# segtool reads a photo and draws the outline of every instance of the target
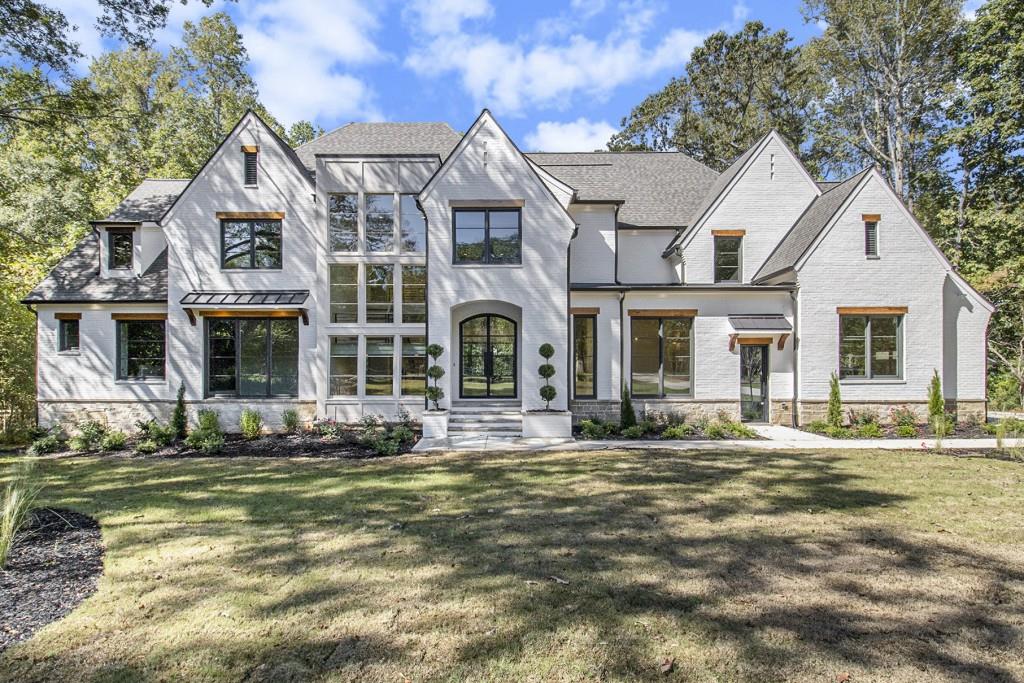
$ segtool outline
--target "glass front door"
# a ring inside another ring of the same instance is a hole
[[[741,419],[746,422],[760,422],[767,421],[768,389],[768,345],[740,345],[741,379]]]
[[[515,398],[517,394],[516,375],[516,323],[501,316],[484,314],[467,319],[460,324],[460,356],[461,362],[460,385],[460,398]]]

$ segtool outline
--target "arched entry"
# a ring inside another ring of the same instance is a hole
[[[460,398],[517,398],[517,327],[514,321],[506,317],[494,314],[482,314],[468,318],[460,323]]]

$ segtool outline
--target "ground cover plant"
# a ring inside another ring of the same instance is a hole
[[[200,458],[185,460],[82,457],[39,460],[43,504],[87,513],[99,521],[107,553],[97,592],[70,614],[0,655],[0,679],[30,682],[59,680],[578,681],[605,680],[696,681],[1007,681],[1024,679],[1024,546],[1024,465],[1010,461],[915,452],[680,452],[651,450],[574,453],[448,455],[361,461]]]
[[[631,419],[624,418],[617,422],[606,421],[599,418],[583,419],[574,430],[577,438],[590,440],[615,439],[642,440],[711,440],[734,439],[755,439],[760,438],[755,431],[723,411],[713,418],[702,415],[691,421],[685,415],[665,414],[651,411],[638,421],[630,405]]]

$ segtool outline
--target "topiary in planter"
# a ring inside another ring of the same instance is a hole
[[[546,401],[545,410],[550,410],[550,402],[556,397],[557,393],[556,388],[549,383],[550,378],[556,374],[555,367],[546,361],[538,369],[538,373],[545,381],[545,385],[539,388],[540,397]],[[539,347],[539,354],[547,361],[551,359],[555,352],[554,348],[551,344],[545,343]]]
[[[445,395],[443,391],[437,384],[438,380],[444,376],[445,370],[437,362],[444,352],[443,346],[436,344],[430,344],[426,349],[428,356],[432,359],[433,363],[427,370],[427,377],[431,379],[433,384],[427,387],[426,394],[427,399],[433,403],[433,410],[440,410],[438,403]]]

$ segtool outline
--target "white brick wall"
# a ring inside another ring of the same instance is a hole
[[[671,263],[660,256],[676,233],[676,229],[655,229],[633,230],[619,229],[619,281],[624,284],[677,284],[679,279]]]
[[[615,211],[613,206],[605,205],[581,205],[571,207],[571,213],[579,225],[578,235],[571,243],[571,253],[570,258],[572,283],[614,283],[615,247]]]

